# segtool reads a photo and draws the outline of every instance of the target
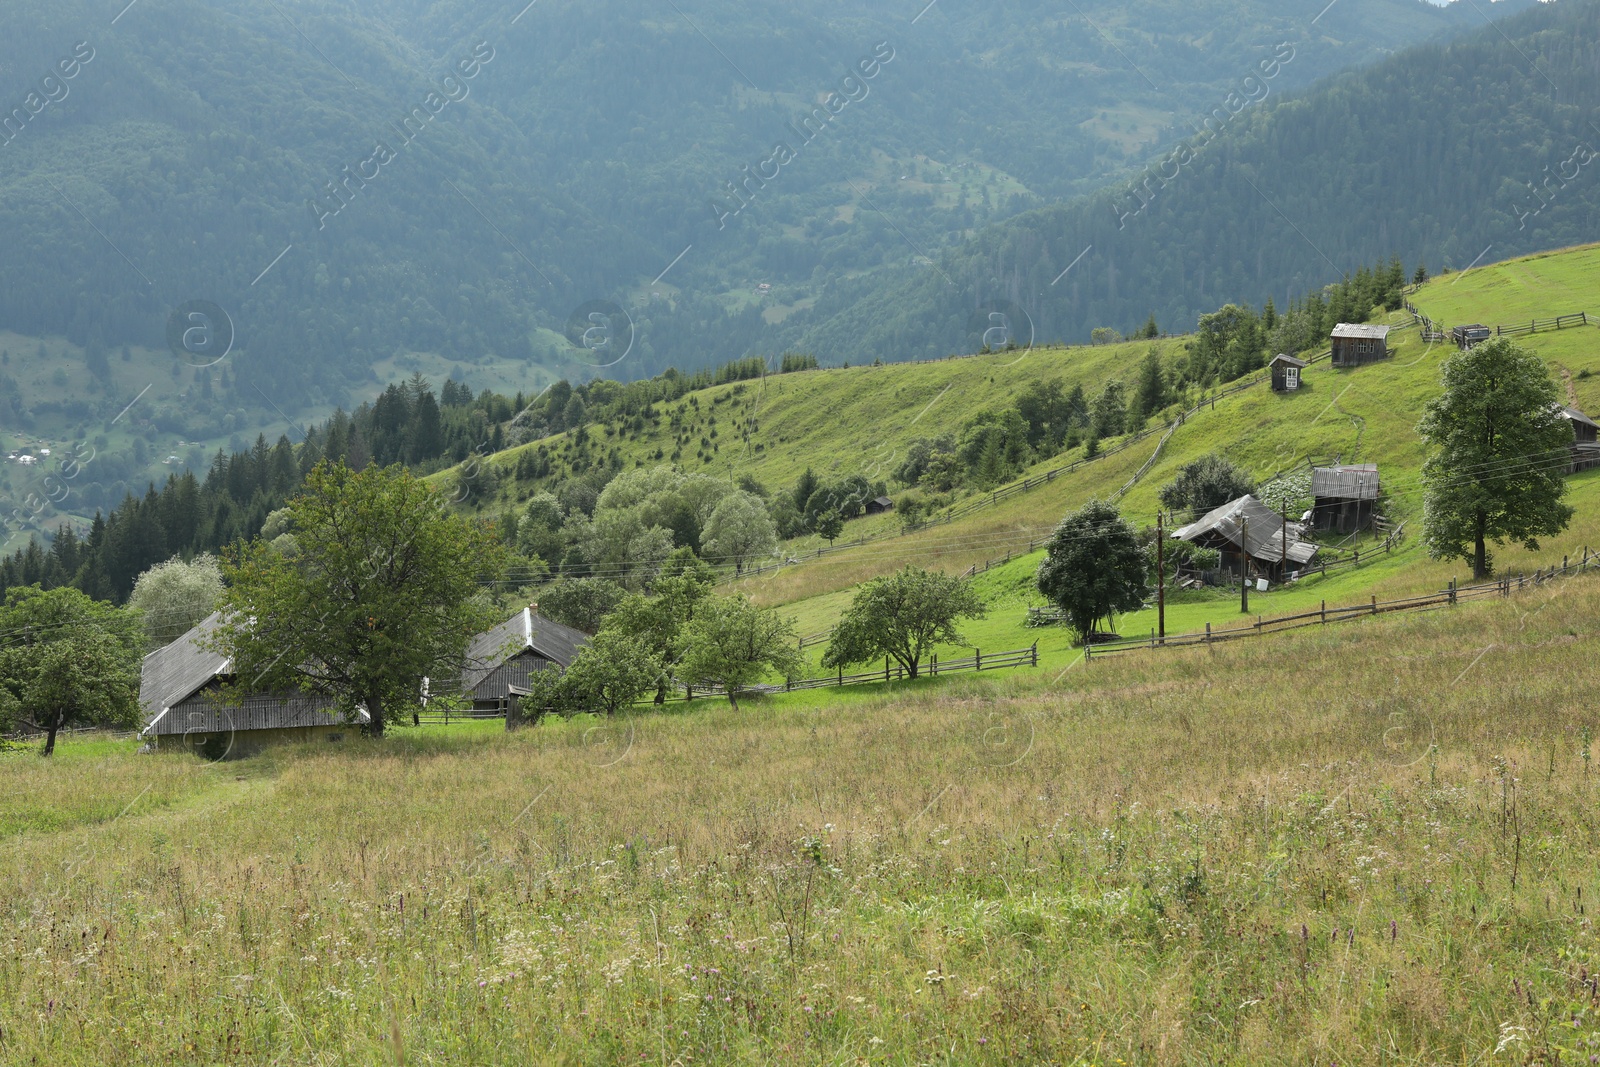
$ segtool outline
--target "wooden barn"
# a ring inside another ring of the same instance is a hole
[[[214,760],[251,754],[268,744],[322,739],[339,742],[370,720],[363,709],[352,722],[337,712],[328,698],[303,692],[226,694],[222,690],[236,681],[231,659],[205,646],[220,622],[220,613],[214,613],[176,641],[144,657],[139,697],[146,720],[140,735],[158,750],[190,750]]]
[[[1390,328],[1386,325],[1367,325],[1339,323],[1331,333],[1331,364],[1336,367],[1353,367],[1379,361],[1388,358],[1387,338]]]
[[[1312,524],[1315,530],[1347,534],[1370,528],[1373,522],[1380,485],[1378,469],[1374,464],[1313,467],[1311,490],[1313,499]]]
[[[868,515],[888,513],[894,509],[894,503],[892,499],[886,496],[882,496],[867,502],[865,510]]]
[[[473,713],[481,715],[499,715],[504,713],[513,697],[526,692],[529,678],[534,672],[552,668],[565,672],[590,639],[582,632],[544,618],[531,605],[499,625],[474,639],[468,649],[461,681],[461,695],[471,700]]]
[[[1173,532],[1172,537],[1203,547],[1219,550],[1222,570],[1280,582],[1304,568],[1317,553],[1318,547],[1302,540],[1303,527],[1295,523],[1285,523],[1284,518],[1251,495],[1247,495],[1215,509],[1197,521]]]
[[[1492,332],[1488,326],[1481,324],[1467,324],[1454,327],[1451,332],[1452,339],[1459,349],[1463,350],[1490,339]]]
[[[1568,422],[1574,433],[1571,461],[1568,468],[1570,474],[1600,466],[1600,425],[1576,408],[1559,406],[1556,413]]]
[[[1302,373],[1309,366],[1309,362],[1288,354],[1278,354],[1269,364],[1272,390],[1276,392],[1296,391],[1300,386]]]

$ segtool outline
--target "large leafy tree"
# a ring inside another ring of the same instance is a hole
[[[248,689],[271,690],[297,688],[331,696],[348,712],[364,704],[376,735],[415,698],[424,677],[449,677],[458,672],[469,640],[494,620],[477,591],[480,580],[497,578],[506,558],[487,526],[447,511],[441,495],[401,467],[352,469],[322,462],[308,474],[305,493],[289,504],[301,554],[288,560],[256,541],[224,567],[230,583],[221,603],[226,619],[215,640],[235,660],[241,682]]]
[[[1559,393],[1543,360],[1502,337],[1470,348],[1446,361],[1442,370],[1444,392],[1428,404],[1418,430],[1432,450],[1424,465],[1424,540],[1435,559],[1470,559],[1476,579],[1490,576],[1493,563],[1487,544],[1517,543],[1536,551],[1540,537],[1558,533],[1569,523],[1574,510],[1561,501],[1567,489],[1563,478],[1573,438],[1571,427],[1558,413]]]
[[[716,574],[686,547],[675,551],[664,566],[663,573],[653,585],[649,596],[627,595],[606,618],[599,636],[617,633],[627,635],[643,643],[651,659],[662,668],[658,677],[656,704],[665,703],[671,674],[682,660],[687,648],[686,631],[698,608],[711,596]]]
[[[605,630],[580,651],[570,668],[563,673],[553,670],[536,671],[530,679],[530,695],[522,699],[521,710],[525,716],[537,718],[548,712],[567,714],[585,711],[612,716],[636,702],[658,684],[662,669],[651,648],[640,638],[615,630]],[[508,717],[508,730],[517,725],[517,719]]]
[[[74,725],[125,727],[138,723],[138,694],[144,637],[136,613],[97,602],[77,590],[64,587],[42,592],[37,586],[10,589],[0,612],[0,714],[45,732],[44,756],[52,755],[59,730]]]
[[[136,580],[128,605],[140,612],[150,647],[157,648],[171,643],[213,612],[224,591],[221,570],[215,558],[209,554],[203,554],[188,562],[178,557],[152,567]],[[264,531],[263,539],[272,541]]]
[[[708,557],[735,564],[737,571],[742,572],[743,566],[751,560],[770,554],[778,546],[776,525],[760,498],[748,492],[736,491],[727,495],[716,505],[705,528],[703,542],[705,552]]]
[[[1134,528],[1110,502],[1093,500],[1064,518],[1047,545],[1047,556],[1038,570],[1038,589],[1065,613],[1071,626],[1081,641],[1088,642],[1099,622],[1119,612],[1137,610],[1149,594],[1150,559]]]
[[[981,617],[987,608],[966,579],[908,567],[897,573],[870,581],[860,587],[829,644],[821,663],[827,668],[840,668],[872,661],[886,655],[900,664],[911,678],[917,678],[923,658],[938,644],[963,644],[957,625],[961,619]]]
[[[1254,492],[1256,487],[1252,479],[1223,456],[1213,451],[1181,467],[1175,480],[1162,488],[1158,495],[1162,508],[1197,518],[1217,507]]]
[[[792,622],[741,597],[711,599],[699,609],[687,629],[687,650],[679,673],[688,684],[721,686],[736,709],[738,694],[771,673],[792,677],[802,666]]]

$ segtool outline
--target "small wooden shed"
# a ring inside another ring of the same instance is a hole
[[[146,720],[139,734],[158,750],[189,750],[215,760],[248,755],[270,744],[316,740],[340,741],[371,721],[365,710],[358,709],[353,720],[340,715],[329,698],[307,692],[224,694],[224,688],[237,682],[231,659],[206,646],[222,618],[215,612],[176,641],[144,657],[139,697]]]
[[[1353,367],[1379,361],[1388,358],[1387,339],[1390,327],[1386,325],[1353,324],[1339,323],[1331,333],[1331,364],[1336,367]]]
[[[1173,532],[1171,537],[1219,551],[1223,570],[1280,581],[1305,567],[1318,551],[1318,546],[1302,540],[1304,530],[1298,523],[1285,523],[1283,517],[1252,496],[1248,495],[1214,509],[1199,520]]]
[[[892,499],[886,496],[881,496],[867,502],[865,510],[868,515],[888,513],[894,509],[894,503]]]
[[[1376,464],[1348,464],[1326,467],[1313,467],[1311,490],[1313,499],[1312,522],[1314,529],[1346,534],[1371,528],[1381,484]]]
[[[1571,461],[1568,468],[1570,474],[1600,466],[1600,425],[1579,410],[1568,406],[1559,406],[1556,413],[1568,422],[1574,433]]]
[[[1463,350],[1490,339],[1492,332],[1488,325],[1476,324],[1457,325],[1451,330],[1452,339],[1459,349]]]
[[[1269,365],[1271,376],[1271,389],[1276,392],[1296,391],[1300,386],[1301,374],[1309,366],[1309,362],[1288,354],[1279,354],[1273,358]]]
[[[529,679],[535,672],[552,668],[565,672],[589,641],[588,635],[538,615],[533,605],[478,637],[469,646],[461,679],[462,695],[471,700],[473,714],[491,716],[503,714],[511,700],[527,690]]]

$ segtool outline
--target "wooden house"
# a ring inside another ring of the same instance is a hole
[[[1387,338],[1390,328],[1386,325],[1366,325],[1339,323],[1331,333],[1331,364],[1336,367],[1354,367],[1382,360],[1388,358]]]
[[[582,632],[544,618],[536,613],[536,606],[530,606],[494,628],[478,636],[469,646],[461,679],[461,694],[471,701],[473,714],[498,715],[504,714],[512,698],[527,691],[529,679],[535,672],[553,668],[564,672],[590,640]]]
[[[868,515],[888,513],[894,509],[894,504],[891,498],[885,496],[881,496],[867,502],[865,510]]]
[[[1315,530],[1346,534],[1370,528],[1373,522],[1380,485],[1378,469],[1374,464],[1313,467],[1311,489],[1313,499],[1312,524]]]
[[[1568,472],[1574,473],[1600,466],[1600,425],[1576,408],[1559,406],[1556,413],[1568,422],[1574,432],[1574,440]]]
[[[1300,386],[1302,372],[1309,366],[1309,362],[1288,354],[1279,354],[1273,358],[1269,365],[1271,377],[1271,387],[1274,392],[1284,392],[1297,390]]]
[[[1305,567],[1318,551],[1317,546],[1303,541],[1303,527],[1296,523],[1286,523],[1282,517],[1253,496],[1247,495],[1215,509],[1197,521],[1174,531],[1171,536],[1205,548],[1217,549],[1221,557],[1221,569],[1251,577],[1263,577],[1280,582]]]
[[[214,760],[246,755],[272,743],[318,740],[341,741],[371,719],[359,708],[353,721],[339,714],[329,698],[304,692],[225,694],[224,689],[237,681],[231,660],[205,645],[219,625],[221,613],[214,613],[176,641],[144,657],[139,697],[146,721],[140,735],[158,750],[190,750]]]
[[[1481,324],[1467,324],[1454,327],[1451,332],[1452,339],[1459,349],[1463,350],[1490,339],[1492,331],[1488,326]]]

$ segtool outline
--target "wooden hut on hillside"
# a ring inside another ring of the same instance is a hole
[[[1600,466],[1600,425],[1576,408],[1565,406],[1559,406],[1556,413],[1568,422],[1574,432],[1574,440],[1568,472],[1574,473]]]
[[[1309,366],[1309,362],[1288,354],[1278,354],[1269,364],[1272,390],[1276,392],[1296,391],[1300,386],[1301,373]]]
[[[222,618],[215,612],[174,642],[144,657],[139,697],[146,720],[140,734],[159,750],[190,749],[213,760],[246,755],[272,743],[324,740],[337,742],[371,720],[365,710],[358,709],[353,721],[337,712],[330,698],[304,692],[224,694],[224,689],[237,681],[232,660],[207,646]]]
[[[1172,537],[1203,547],[1218,550],[1223,570],[1239,573],[1247,577],[1260,576],[1280,582],[1305,567],[1317,553],[1318,547],[1303,540],[1304,528],[1297,523],[1286,523],[1284,518],[1250,494],[1214,509],[1199,520],[1173,532]]]
[[[889,496],[881,496],[867,502],[866,507],[866,514],[870,515],[887,513],[894,509],[894,502]]]
[[[1331,333],[1331,362],[1334,367],[1353,367],[1388,359],[1387,337],[1391,327],[1385,325],[1353,324],[1339,323]]]
[[[1311,490],[1313,499],[1312,524],[1315,530],[1346,534],[1371,528],[1381,485],[1376,464],[1347,464],[1313,468]]]
[[[511,699],[527,690],[529,678],[536,672],[552,668],[563,671],[570,667],[580,650],[588,644],[590,638],[581,632],[538,615],[534,604],[474,639],[468,649],[461,680],[461,694],[472,701],[472,713],[480,715],[504,715]]]

